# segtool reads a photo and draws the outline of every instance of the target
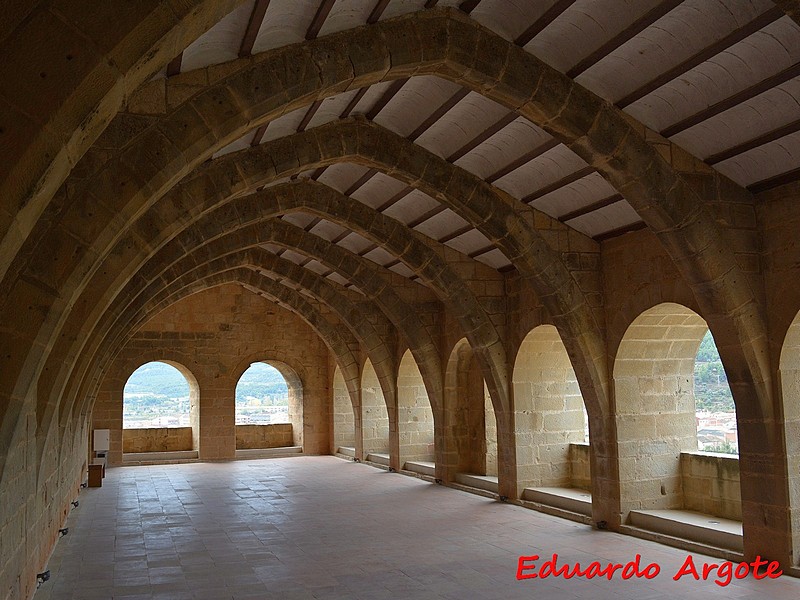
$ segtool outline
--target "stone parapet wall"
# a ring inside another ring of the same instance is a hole
[[[259,449],[285,447],[293,445],[293,429],[291,423],[274,423],[276,424],[256,425],[235,425],[236,441],[236,449]]]
[[[581,443],[569,443],[570,476],[571,486],[578,489],[591,490],[591,472],[590,449],[589,444]]]
[[[738,456],[697,451],[699,452],[681,452],[681,471],[684,499],[684,508],[728,519],[737,520],[742,519],[739,463]]]
[[[193,436],[191,427],[158,428],[124,429],[122,433],[124,453],[163,452],[188,451],[193,450]]]

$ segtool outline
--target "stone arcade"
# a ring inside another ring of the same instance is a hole
[[[166,361],[183,371],[191,386],[191,431],[182,442],[199,462],[232,460],[247,446],[234,421],[234,389],[241,374],[256,360],[274,365],[289,382],[291,428],[262,435],[311,455],[335,455],[572,519],[588,526],[663,541],[740,562],[763,558],[800,574],[800,284],[800,8],[795,0],[541,0],[139,0],[6,0],[0,28],[0,599],[31,598],[72,506],[92,458],[92,430],[110,429],[109,474],[118,478],[123,462],[122,389],[133,370],[149,361]],[[736,406],[739,459],[697,453],[693,369],[698,345],[709,328],[717,342]]]

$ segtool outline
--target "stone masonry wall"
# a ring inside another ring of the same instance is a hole
[[[175,427],[173,428],[157,428],[127,429],[123,430],[123,453],[160,452],[187,451],[193,450],[192,427]]]
[[[738,457],[704,452],[681,453],[681,474],[683,482],[684,500],[684,508],[732,520],[741,520],[741,499]]]
[[[569,448],[570,470],[570,482],[572,487],[580,489],[591,490],[591,477],[590,448],[588,444],[582,443],[570,443]]]
[[[401,465],[408,461],[434,461],[434,427],[433,414],[421,374],[415,361],[409,352],[404,355],[399,367],[398,384],[398,400],[399,410],[398,421],[400,441]]]
[[[110,465],[121,463],[122,439],[122,391],[128,377],[140,365],[153,360],[168,360],[182,365],[196,380],[199,393],[199,457],[208,460],[233,458],[236,447],[235,424],[235,388],[240,376],[253,362],[274,360],[283,362],[296,371],[303,385],[303,452],[310,454],[328,453],[329,431],[328,349],[311,327],[298,317],[262,297],[232,283],[189,296],[161,312],[144,325],[119,353],[102,383],[93,411],[93,428],[111,429]]]
[[[236,449],[255,449],[274,448],[290,446],[293,444],[292,423],[275,423],[277,424],[259,425],[238,425],[235,427],[236,437]]]

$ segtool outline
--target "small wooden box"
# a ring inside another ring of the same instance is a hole
[[[102,480],[105,475],[105,459],[94,459],[88,466],[88,487],[102,487]]]

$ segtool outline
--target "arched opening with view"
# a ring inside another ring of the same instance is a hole
[[[545,503],[558,502],[561,496],[569,497],[583,508],[583,512],[591,515],[591,498],[587,490],[591,489],[589,446],[585,442],[586,419],[582,395],[566,349],[556,328],[551,325],[542,325],[530,331],[524,339],[519,349],[513,371],[513,383],[518,486],[525,499]],[[585,491],[568,492],[566,488]]]
[[[283,362],[271,360],[254,362],[242,373],[237,382],[235,394],[235,418],[236,448],[237,452],[278,448],[302,448],[303,422],[303,387],[300,379],[295,370]]]
[[[673,535],[675,524],[679,523],[683,532],[677,535],[741,551],[741,502],[738,461],[735,456],[698,451],[698,415],[695,395],[697,370],[716,353],[711,339],[701,351],[701,344],[708,333],[707,323],[697,313],[680,304],[662,303],[643,312],[629,326],[620,344],[614,366],[614,377],[621,499],[622,510],[631,524]],[[702,525],[686,524],[693,519],[700,519]]]
[[[340,368],[336,365],[333,378],[333,413],[332,417],[333,433],[333,452],[342,454],[354,458],[356,454],[355,414],[349,392]]]
[[[163,360],[149,362],[136,369],[127,379],[123,391],[123,459],[131,460],[142,454],[160,453],[150,458],[196,458],[199,447],[200,434],[199,425],[199,387],[193,374],[184,366],[174,361]]]
[[[701,342],[696,357],[694,369],[694,393],[696,408],[698,449],[703,451],[733,455],[738,455],[738,442],[735,407],[732,395],[724,368],[712,334],[708,330]]]
[[[448,465],[447,471],[458,483],[497,492],[497,425],[493,405],[484,381],[482,371],[467,339],[463,337],[454,347],[448,360],[445,381],[445,413]]]
[[[411,351],[407,350],[403,355],[399,366],[397,390],[398,396],[398,423],[400,443],[400,464],[402,468],[415,467],[417,463],[431,470],[435,459],[434,432],[434,416],[421,373]]]

